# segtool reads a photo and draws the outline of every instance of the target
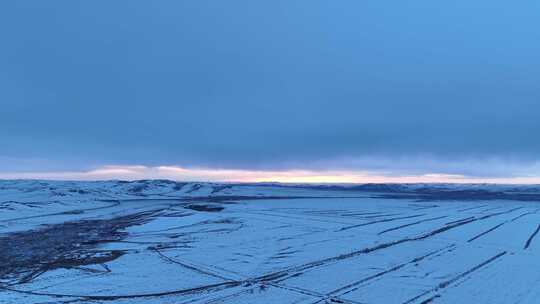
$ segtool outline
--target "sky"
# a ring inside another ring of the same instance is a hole
[[[473,182],[540,183],[540,30],[540,2],[527,0],[514,3],[499,0],[411,1],[323,1],[315,0],[145,1],[7,0],[0,3],[0,178],[107,179],[166,178],[182,180],[316,182]]]

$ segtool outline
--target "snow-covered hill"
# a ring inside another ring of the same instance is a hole
[[[437,192],[445,192],[474,191],[495,193],[524,194],[540,194],[540,185],[506,185],[484,184],[360,184],[328,185],[263,183],[253,184],[231,184],[199,182],[178,182],[166,180],[112,181],[94,181],[90,182],[70,181],[16,180],[0,180],[0,194],[4,200],[11,198],[21,200],[45,200],[57,198],[66,199],[105,199],[109,198],[122,199],[147,197],[156,198],[218,196],[313,196],[328,196],[349,195],[363,193],[410,193],[423,194]]]

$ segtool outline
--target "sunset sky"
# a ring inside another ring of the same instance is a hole
[[[540,183],[540,17],[540,1],[525,1],[511,4],[500,0],[412,1],[228,1],[0,1],[0,179],[34,178],[53,179],[120,179],[167,178],[180,180],[257,182],[261,181],[354,183],[375,182],[457,182]]]

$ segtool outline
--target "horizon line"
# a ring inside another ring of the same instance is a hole
[[[205,168],[187,168],[176,166],[157,166],[153,167],[138,165],[108,165],[89,170],[69,171],[15,172],[0,172],[0,180],[39,180],[62,181],[126,181],[149,180],[167,180],[179,182],[236,183],[261,184],[268,183],[291,184],[327,184],[331,185],[344,184],[480,184],[510,185],[540,185],[540,177],[535,176],[481,177],[453,174],[437,173],[415,174],[395,174],[358,170],[302,170],[298,169],[282,170],[213,169]]]

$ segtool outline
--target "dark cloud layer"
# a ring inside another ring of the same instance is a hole
[[[405,157],[438,159],[428,171],[437,171],[441,160],[457,161],[467,159],[510,159],[515,162],[537,161],[540,151],[540,122],[540,37],[538,15],[540,4],[534,0],[511,4],[505,1],[358,1],[39,1],[4,1],[0,3],[0,134],[2,141],[0,156],[27,159],[46,159],[55,166],[75,167],[101,163],[266,168],[324,163],[328,160],[347,158],[385,158],[385,171],[392,159]],[[452,171],[468,171],[452,167]]]

